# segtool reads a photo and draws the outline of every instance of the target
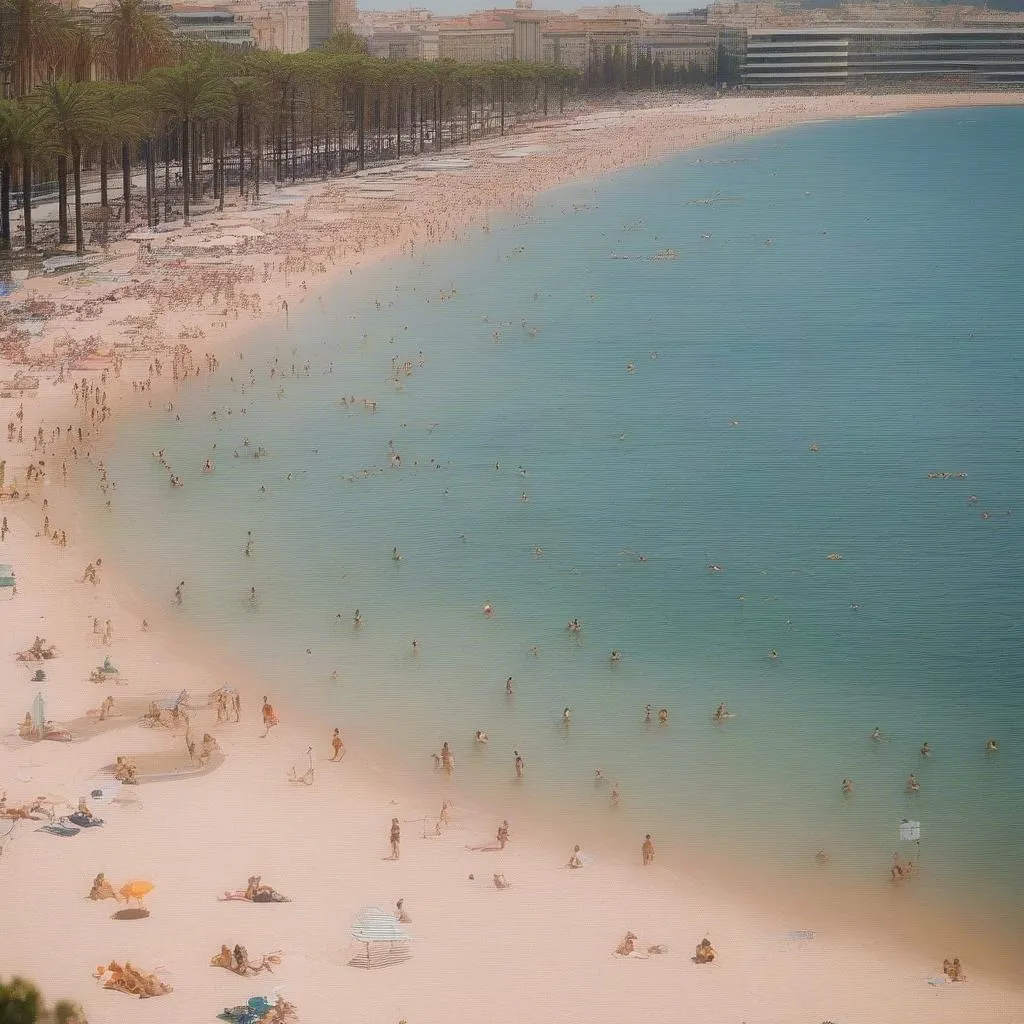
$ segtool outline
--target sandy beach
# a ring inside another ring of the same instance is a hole
[[[253,678],[185,634],[166,610],[144,607],[126,580],[139,569],[113,564],[89,534],[61,468],[89,458],[90,442],[135,407],[167,404],[180,377],[218,372],[257,323],[280,323],[370,260],[408,259],[425,245],[452,240],[501,212],[525,212],[540,191],[726,139],[824,119],[889,115],[914,109],[1024,103],[1019,94],[725,98],[628,111],[596,111],[533,126],[441,155],[470,165],[457,170],[426,155],[385,173],[266,190],[260,208],[237,205],[112,244],[108,258],[64,274],[29,278],[10,296],[0,376],[0,458],[4,463],[0,562],[14,566],[18,590],[0,589],[0,787],[10,808],[34,802],[59,818],[85,800],[104,825],[67,838],[40,831],[47,818],[0,822],[0,874],[6,893],[0,976],[23,973],[51,999],[75,998],[93,1022],[212,1020],[224,1009],[279,989],[304,1021],[325,1024],[348,1019],[387,1024],[450,1020],[789,1022],[1024,1021],[1022,989],[963,955],[969,984],[942,983],[941,956],[878,936],[787,918],[657,857],[644,867],[639,834],[632,862],[599,857],[578,871],[565,867],[571,850],[512,821],[508,847],[490,850],[501,816],[486,808],[455,806],[446,824],[428,768],[422,791],[393,787],[375,752],[352,742],[340,762],[330,763],[332,722],[306,722],[289,707],[278,680]],[[393,908],[400,897],[411,920],[409,954],[375,967],[351,936],[352,920],[365,907]],[[93,972],[113,960],[157,973],[174,991],[142,1002],[102,987]],[[133,878],[153,881],[148,918],[116,920],[121,905],[86,898],[98,871],[117,887]],[[274,972],[246,978],[209,964],[212,956],[240,942],[253,958],[280,952]],[[27,740],[17,730],[40,688],[35,671],[45,671],[46,718],[71,739]],[[185,724],[152,704],[173,701],[183,688],[189,693],[189,735],[217,743],[208,764],[188,755]],[[291,902],[259,904],[218,899],[256,874]],[[143,780],[108,797],[111,767],[121,755],[134,758]],[[240,694],[240,721],[222,721],[208,695],[226,685]],[[16,661],[38,636],[57,648],[50,660]],[[707,936],[719,953],[713,964],[693,963],[695,945]],[[282,718],[267,732],[259,712],[264,693]],[[638,935],[636,956],[613,955],[628,930]],[[394,817],[401,827],[400,858],[393,859],[388,834]],[[307,746],[315,764],[311,784],[288,779],[305,771]],[[38,387],[11,387],[19,372],[38,379]],[[113,715],[100,723],[98,709],[112,695]],[[118,670],[92,682],[107,657]],[[512,884],[498,890],[495,872]]]

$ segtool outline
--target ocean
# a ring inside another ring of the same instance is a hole
[[[223,353],[219,374],[181,387],[173,408],[124,420],[100,455],[117,487],[110,512],[91,483],[83,499],[119,565],[135,566],[139,591],[250,664],[281,702],[310,712],[353,737],[397,779],[417,780],[511,817],[547,816],[590,843],[656,834],[662,857],[726,859],[734,876],[769,865],[800,879],[827,849],[829,885],[885,900],[893,850],[921,864],[910,905],[1013,935],[1024,909],[1024,595],[1022,591],[1024,292],[1021,264],[1024,109],[980,108],[811,125],[685,153],[669,161],[542,194],[527,213],[500,217],[459,241],[348,277],[257,331],[242,357]],[[447,739],[457,758],[452,780],[435,778],[431,756]],[[160,448],[185,487],[174,490],[152,452]],[[902,819],[921,822],[921,844],[899,840]],[[183,608],[170,607],[175,583],[187,581]],[[513,750],[524,756],[525,778],[514,784]],[[719,702],[735,717],[711,722]]]

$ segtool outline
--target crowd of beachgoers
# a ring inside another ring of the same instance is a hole
[[[639,834],[629,863],[560,848],[492,808],[463,807],[447,743],[421,789],[398,792],[374,754],[347,740],[345,724],[306,721],[267,680],[252,678],[184,633],[175,611],[190,595],[186,571],[163,609],[144,606],[128,581],[139,568],[115,564],[92,534],[71,482],[87,478],[111,501],[118,488],[94,448],[130,409],[173,406],[176,392],[245,348],[245,330],[268,319],[281,321],[371,260],[408,258],[427,245],[456,238],[498,211],[524,211],[543,189],[669,156],[683,149],[808,121],[995,100],[991,94],[708,99],[657,109],[595,111],[458,151],[457,168],[413,159],[386,176],[394,188],[365,191],[357,178],[282,189],[281,202],[254,209],[243,200],[193,225],[115,242],[102,260],[57,276],[27,278],[6,301],[4,358],[0,365],[0,718],[0,876],[10,884],[4,931],[20,938],[0,951],[0,976],[22,973],[56,995],[74,995],[90,1021],[299,1020],[421,1021],[482,1016],[489,1020],[677,1021],[680,1007],[707,1022],[822,1020],[1024,1020],[1019,988],[960,959],[961,950],[909,949],[842,929],[810,930],[724,886],[712,889],[656,854],[656,835]],[[173,488],[183,476],[158,453]],[[530,784],[518,751],[510,770]],[[914,870],[894,860],[893,882]],[[665,725],[670,712],[648,708]]]

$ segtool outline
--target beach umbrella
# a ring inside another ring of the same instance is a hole
[[[352,936],[357,941],[366,944],[367,956],[367,965],[371,965],[371,948],[373,944],[384,943],[391,945],[398,943],[406,943],[411,940],[411,936],[405,927],[390,913],[378,907],[369,907],[361,910],[353,921]]]
[[[135,899],[141,909],[143,905],[142,898],[155,888],[154,884],[145,880],[131,880],[121,887],[119,891],[126,901],[130,899]]]
[[[31,711],[33,726],[39,735],[41,736],[43,732],[45,721],[45,701],[41,692],[38,692],[33,702]]]

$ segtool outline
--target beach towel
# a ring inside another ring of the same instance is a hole
[[[944,976],[938,976],[934,977],[930,977],[926,979],[927,983],[934,986],[946,984],[948,979]]]
[[[792,941],[807,941],[815,939],[815,932],[812,930],[796,930],[787,932],[786,939]]]
[[[35,831],[45,832],[62,837],[71,837],[77,835],[82,829],[66,825],[60,822],[45,825]]]

